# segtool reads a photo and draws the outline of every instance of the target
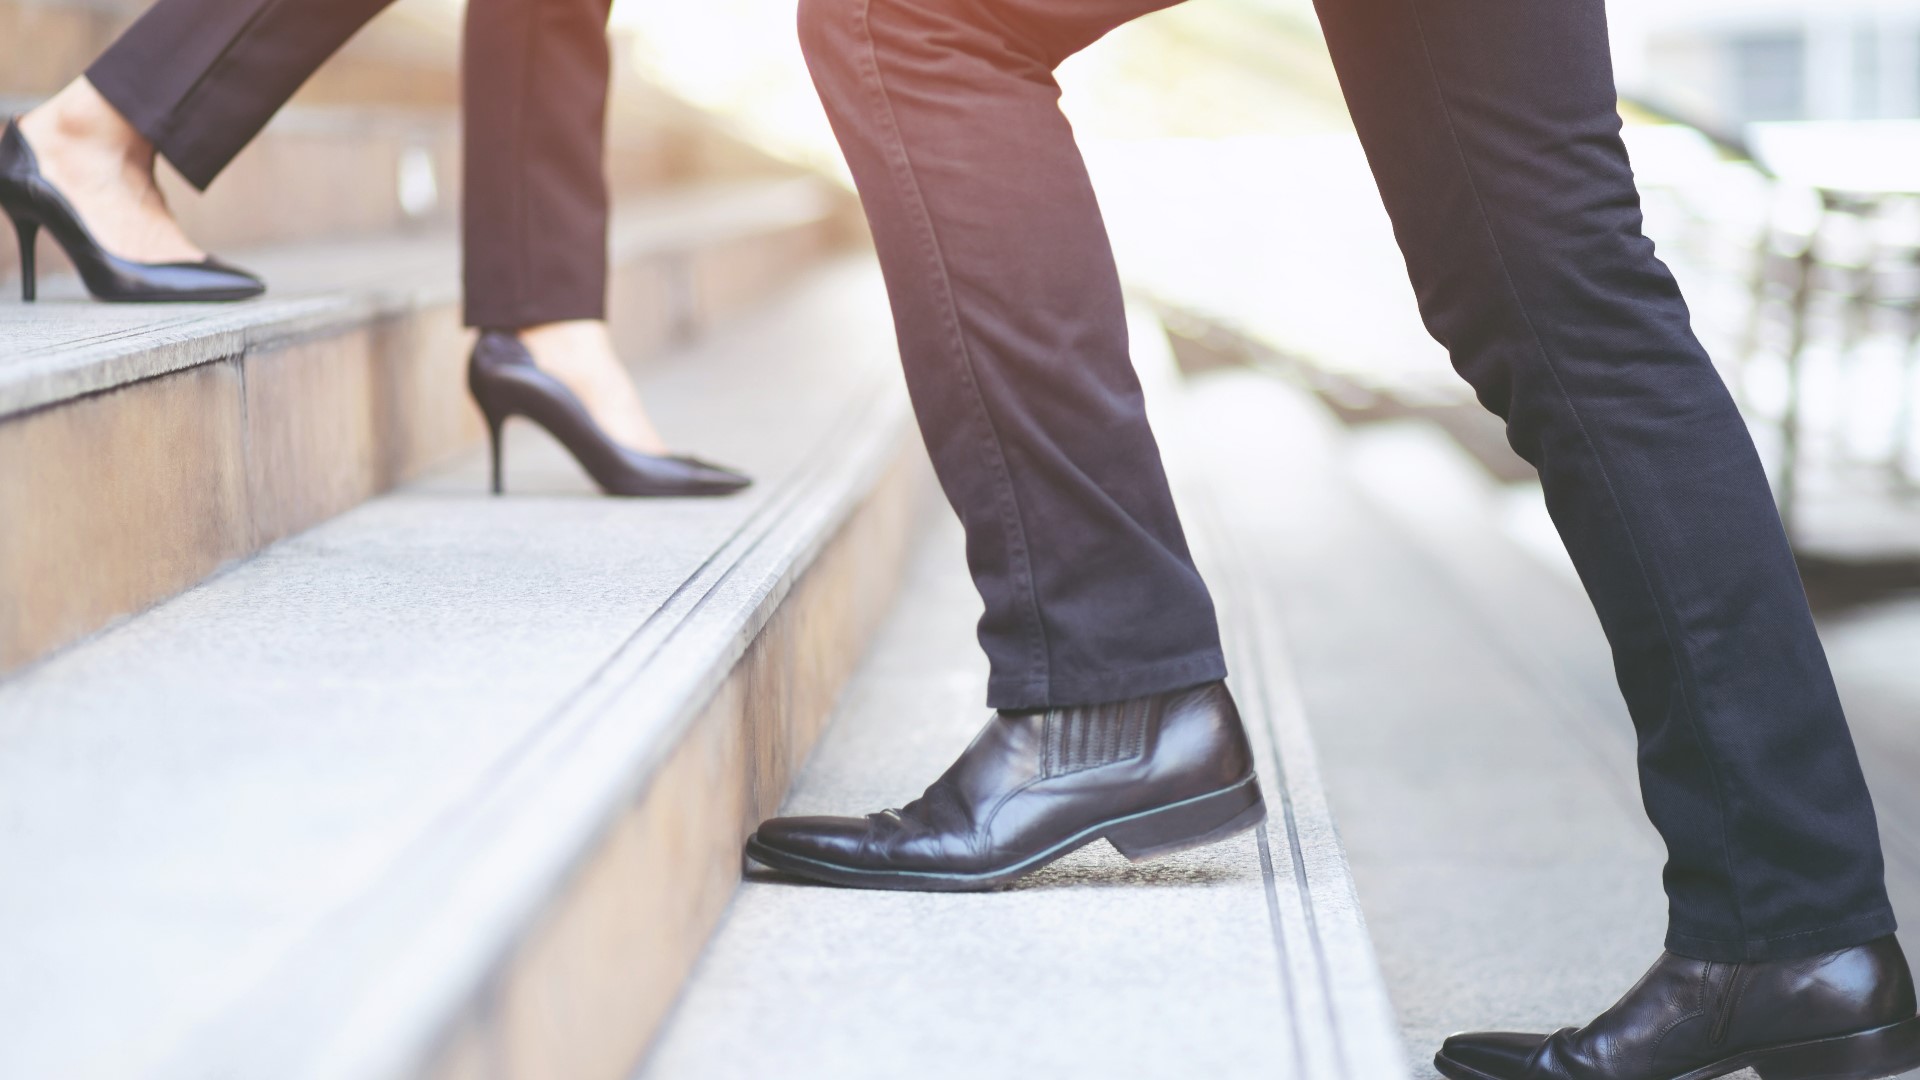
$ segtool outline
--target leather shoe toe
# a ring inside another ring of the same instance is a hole
[[[757,845],[781,853],[807,859],[846,864],[859,853],[872,828],[864,819],[841,817],[790,817],[772,819],[763,823],[752,838]]]
[[[1531,1058],[1548,1039],[1546,1035],[1499,1032],[1481,1032],[1450,1036],[1435,1059],[1435,1065],[1443,1074],[1458,1080],[1505,1080],[1522,1077]]]

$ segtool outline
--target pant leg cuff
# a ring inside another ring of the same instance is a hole
[[[1862,945],[1894,933],[1898,926],[1893,912],[1888,909],[1824,927],[1765,938],[1721,939],[1692,935],[1670,929],[1665,948],[1676,955],[1698,960],[1727,963],[1776,961],[1808,957]]]
[[[587,320],[603,322],[606,318],[604,298],[597,297],[570,301],[552,301],[540,303],[503,303],[469,299],[465,305],[465,326],[474,329],[512,331],[558,322]]]
[[[1100,704],[1174,691],[1225,679],[1227,672],[1222,651],[1213,648],[1175,660],[1117,671],[1032,677],[993,675],[989,682],[987,706],[1002,710],[1020,710]]]
[[[87,80],[108,103],[132,127],[197,190],[204,191],[225,165],[227,160],[199,155],[176,134],[167,103],[152,101],[146,88],[124,84],[120,79],[120,65],[97,61],[84,72]]]

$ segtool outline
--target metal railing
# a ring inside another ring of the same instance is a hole
[[[1650,207],[1649,226],[1695,300],[1696,316],[1764,450],[1787,525],[1797,544],[1826,547],[1840,534],[1855,554],[1906,556],[1920,553],[1920,281],[1920,125],[1756,125],[1754,140],[1688,126],[1696,146],[1691,164],[1670,160],[1644,183],[1652,202],[1665,202],[1667,219]],[[1630,102],[1628,110],[1671,123],[1683,122],[1664,111]],[[1876,148],[1871,139],[1882,130],[1900,141]]]

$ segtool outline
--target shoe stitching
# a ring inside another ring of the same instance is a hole
[[[1735,1012],[1746,987],[1751,981],[1751,968],[1736,964],[1734,968],[1734,974],[1719,1018],[1710,1037],[1710,1045],[1717,1047],[1722,1045],[1730,1033]]]

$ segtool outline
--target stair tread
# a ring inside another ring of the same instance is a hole
[[[641,1080],[731,1080],[780,1075],[798,1080],[1026,1076],[1106,1078],[1307,1076],[1290,1070],[1287,993],[1280,980],[1257,840],[1250,832],[1215,846],[1135,866],[1102,843],[1080,850],[1005,891],[987,894],[870,893],[796,886],[768,876],[748,879],[645,1069]],[[917,552],[901,597],[782,813],[855,815],[903,804],[950,764],[984,722],[985,671],[971,634],[977,610],[957,524],[945,523]]]
[[[1006,891],[987,894],[868,893],[749,878],[637,1080],[724,1080],[775,1075],[803,1078],[1038,1076],[1111,1080],[1168,1076],[1341,1078],[1405,1075],[1393,1020],[1311,762],[1312,753],[1288,674],[1230,584],[1238,555],[1206,537],[1207,481],[1182,443],[1204,435],[1205,416],[1183,421],[1181,391],[1167,382],[1154,326],[1136,314],[1132,339],[1197,552],[1221,602],[1235,690],[1255,741],[1270,817],[1265,827],[1213,846],[1135,866],[1101,843],[1081,850]],[[922,543],[895,607],[782,812],[856,814],[902,804],[950,763],[983,722],[986,670],[971,636],[979,604],[966,574],[960,532],[950,523]]]
[[[602,806],[671,746],[681,715],[724,677],[780,593],[898,444],[906,423],[884,299],[871,261],[861,257],[817,271],[781,299],[648,370],[643,388],[676,442],[754,473],[756,487],[722,501],[598,499],[557,446],[524,424],[509,425],[509,498],[483,497],[483,454],[363,505],[0,685],[0,862],[38,868],[0,890],[0,938],[13,962],[0,978],[0,1005],[16,1035],[0,1044],[0,1075],[141,1075],[170,1060],[186,1073],[265,1045],[284,1053],[287,1015],[346,1001],[366,955],[382,957],[383,979],[410,988],[404,946],[452,950],[417,964],[418,996],[384,1010],[376,1028],[400,1027],[484,962],[485,927],[501,927],[557,869]],[[475,868],[505,858],[511,886],[479,890],[460,874],[440,874],[430,888],[466,889],[422,907],[434,935],[394,914],[424,887],[405,868],[431,856]],[[647,709],[596,726],[612,693],[645,678]],[[629,243],[686,235],[628,220]],[[248,997],[246,1024],[219,1019]],[[257,305],[263,319],[306,301]],[[716,200],[714,227],[738,224]],[[218,1022],[221,1039],[190,1037]],[[510,823],[471,828],[478,816]]]
[[[1263,558],[1243,591],[1266,595],[1281,613],[1302,692],[1322,753],[1323,771],[1418,1079],[1436,1075],[1426,1063],[1445,1035],[1462,1029],[1550,1030],[1594,1016],[1632,983],[1660,948],[1666,907],[1659,887],[1662,850],[1637,803],[1631,729],[1617,695],[1602,696],[1611,657],[1578,590],[1505,535],[1495,516],[1438,473],[1432,439],[1369,447],[1370,429],[1345,430],[1300,390],[1270,377],[1235,371],[1209,377],[1199,391],[1220,446],[1207,459],[1232,497],[1229,523],[1240,541]]]
[[[105,305],[89,302],[77,278],[67,274],[44,281],[39,304],[0,303],[0,418],[230,356],[265,342],[326,333],[366,324],[371,319],[457,299],[459,287],[457,239],[447,231],[312,243],[232,255],[235,261],[265,276],[272,286],[266,298],[242,304]],[[833,195],[821,182],[802,178],[709,183],[629,199],[618,207],[610,245],[616,262],[674,253],[766,231],[822,221],[834,211]]]

